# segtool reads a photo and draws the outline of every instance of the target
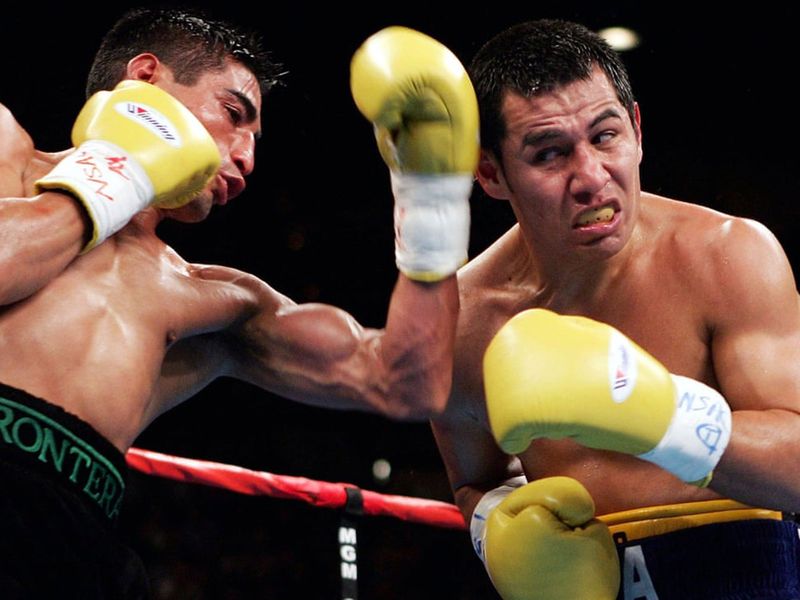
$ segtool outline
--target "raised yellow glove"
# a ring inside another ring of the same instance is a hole
[[[726,448],[731,434],[731,417],[729,405],[717,391],[690,378],[672,375],[659,362],[613,327],[583,317],[561,316],[546,310],[534,309],[519,313],[500,329],[487,348],[483,361],[487,409],[493,435],[503,450],[512,454],[521,452],[536,438],[570,438],[584,446],[632,454],[658,465],[686,482],[702,485],[707,484],[715,467]]]
[[[400,271],[411,278],[424,281],[435,281],[453,274],[467,259],[470,218],[469,199],[479,152],[478,111],[474,90],[463,66],[451,51],[434,39],[414,30],[396,26],[381,30],[366,40],[353,56],[351,63],[351,91],[357,107],[373,123],[380,154],[390,169],[395,200],[396,261]]]
[[[221,160],[216,144],[199,120],[180,102],[156,86],[141,81],[125,80],[112,91],[98,92],[87,101],[73,126],[72,140],[77,149],[56,165],[52,171],[36,182],[37,191],[58,190],[69,192],[82,202],[93,224],[92,236],[85,250],[97,245],[124,226],[134,214],[152,204],[165,208],[175,208],[189,202],[208,183],[219,167]]]

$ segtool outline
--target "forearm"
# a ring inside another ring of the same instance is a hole
[[[382,337],[380,354],[388,381],[386,405],[394,416],[402,418],[426,418],[441,413],[445,406],[451,388],[453,351],[459,306],[458,290],[455,275],[435,283],[420,283],[400,275],[390,303],[385,331]]]
[[[422,420],[441,410],[445,404],[450,387],[455,326],[458,313],[458,294],[454,276],[430,284],[415,282],[400,276],[391,299],[386,325],[383,329],[363,328],[351,315],[334,306],[317,303],[296,304],[256,278],[243,277],[235,283],[237,289],[250,289],[252,297],[251,316],[230,328],[225,335],[229,364],[228,375],[250,382],[272,392],[306,404],[342,410],[358,410],[376,413],[397,419]]]
[[[6,305],[24,298],[34,293],[62,271],[77,255],[84,243],[87,228],[87,217],[76,201],[61,193],[48,192],[31,199],[0,199],[0,305]]]
[[[723,495],[751,505],[793,512],[800,512],[800,415],[786,410],[773,409],[754,411],[733,411],[733,433],[727,449],[716,468],[710,486],[713,490]]]

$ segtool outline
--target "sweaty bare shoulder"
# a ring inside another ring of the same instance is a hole
[[[703,206],[643,193],[640,226],[645,250],[654,252],[658,261],[662,263],[662,272],[665,264],[671,265],[670,270],[693,281],[696,286],[708,280],[714,269],[713,262],[725,257],[710,251],[714,249],[723,250],[726,234],[734,223],[742,220]]]
[[[461,313],[464,317],[465,325],[479,322],[486,313],[514,313],[525,308],[525,303],[531,298],[530,269],[529,256],[519,231],[519,226],[514,226],[484,251],[470,261],[459,271],[458,276],[461,304]]]
[[[209,284],[207,292],[231,301],[233,319],[227,322],[221,330],[229,344],[229,349],[235,352],[251,351],[255,348],[273,347],[276,338],[292,337],[293,333],[288,333],[285,323],[290,321],[294,323],[296,319],[287,318],[287,315],[302,312],[301,307],[292,300],[256,276],[233,268],[226,267],[194,264],[190,266],[190,271],[193,276]],[[316,318],[310,318],[311,324],[316,331],[324,329],[322,322],[323,316],[317,313]]]
[[[716,233],[708,242],[708,258],[715,277],[713,282],[723,291],[719,302],[729,306],[720,313],[728,315],[754,313],[776,308],[784,301],[793,305],[796,297],[796,286],[791,266],[783,249],[774,234],[764,225],[750,219],[728,217],[719,224]]]
[[[34,154],[34,146],[32,140],[25,130],[21,127],[7,107],[0,103],[0,197],[24,197],[24,189],[23,180],[25,171]]]
[[[673,273],[682,279],[684,289],[705,307],[706,318],[711,327],[719,323],[720,318],[764,309],[765,293],[794,296],[795,284],[787,258],[777,239],[764,225],[752,220],[733,216],[701,206],[656,198],[656,203],[664,202],[671,217],[662,219],[661,208],[653,211],[657,218],[670,223],[665,229],[668,237],[662,247],[662,252],[671,264]]]
[[[264,311],[272,308],[276,310],[281,306],[293,303],[290,299],[277,291],[265,282],[254,275],[245,272],[234,268],[216,265],[190,264],[188,268],[191,275],[199,279],[213,283],[227,284],[225,287],[242,295],[252,302],[253,310]]]

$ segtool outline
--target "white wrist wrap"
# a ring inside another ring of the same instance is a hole
[[[42,191],[47,189],[68,191],[77,197],[83,204],[93,224],[92,236],[84,252],[99,244],[124,226],[134,215],[148,206],[154,195],[153,186],[146,172],[123,150],[110,142],[91,140],[80,145],[75,151],[59,162],[51,172],[36,182],[37,190]]]
[[[510,480],[505,484],[491,490],[483,495],[474,510],[470,523],[470,534],[474,550],[481,560],[486,564],[485,550],[486,520],[493,509],[513,491],[527,483],[527,479],[523,476],[519,476]]]
[[[395,201],[394,218],[396,239],[395,248],[396,262],[400,271],[410,278],[421,281],[437,281],[454,273],[467,261],[470,224],[470,209],[469,200],[473,183],[473,175],[464,173],[450,174],[409,174],[392,171],[391,178]]]
[[[731,434],[731,411],[726,401],[720,393],[706,385],[690,378],[676,375],[672,375],[675,391],[676,409],[671,422],[665,434],[657,446],[638,457],[656,464],[674,474],[685,482],[695,483],[708,479],[727,447]]]

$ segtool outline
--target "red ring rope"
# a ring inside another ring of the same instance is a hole
[[[248,495],[264,495],[278,498],[302,500],[315,506],[331,508],[343,508],[347,500],[346,488],[357,488],[352,484],[327,482],[250,470],[231,465],[194,459],[182,458],[131,447],[127,454],[127,462],[130,467],[144,473],[184,482],[213,486]],[[360,490],[363,500],[363,514],[377,516],[390,516],[408,521],[446,528],[465,529],[465,523],[459,509],[454,505],[434,500],[383,494],[366,490]]]

